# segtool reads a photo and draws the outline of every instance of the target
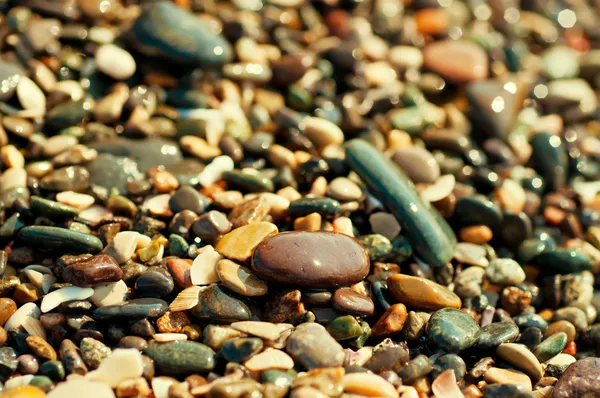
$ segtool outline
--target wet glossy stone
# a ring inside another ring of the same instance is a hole
[[[439,356],[434,362],[431,377],[435,380],[439,375],[447,370],[451,370],[454,372],[456,380],[461,380],[465,376],[466,372],[466,365],[463,359],[459,356],[455,354],[447,354]]]
[[[457,224],[462,226],[479,225],[487,225],[494,231],[500,227],[502,220],[502,214],[499,208],[485,197],[475,196],[477,197],[465,197],[458,200],[456,204],[453,218]]]
[[[495,259],[490,262],[489,266],[485,270],[487,279],[493,284],[504,285],[516,285],[522,283],[526,277],[525,273],[519,264],[515,261],[511,259]]]
[[[62,272],[62,276],[65,281],[79,287],[89,287],[97,284],[120,281],[123,277],[123,272],[119,265],[112,257],[102,254],[68,265]]]
[[[374,262],[375,261],[386,258],[392,251],[392,245],[389,239],[383,235],[377,234],[370,234],[357,237],[357,239],[361,244],[366,251],[369,257],[370,261]]]
[[[116,188],[122,193],[126,192],[126,184],[131,181],[140,180],[143,176],[138,169],[138,164],[133,160],[127,157],[120,156],[116,156],[107,153],[105,154],[99,154],[97,158],[86,166],[90,174],[90,182],[102,186],[109,188]]]
[[[476,337],[479,327],[471,316],[464,312],[456,309],[447,308],[438,311],[433,314],[429,320],[426,332],[428,345],[441,349],[448,352],[460,352],[472,346],[476,341]]]
[[[141,275],[140,275],[136,281],[135,288],[136,293],[141,297],[164,297],[173,291],[174,287],[174,281],[169,272],[165,269],[161,267],[151,267]]]
[[[164,314],[168,309],[168,304],[162,300],[154,298],[141,298],[139,299],[135,299],[119,304],[102,307],[95,310],[93,314],[94,318],[102,319],[121,318],[125,319],[129,318],[158,317]]]
[[[17,368],[18,364],[18,361],[16,353],[14,349],[10,347],[0,347],[0,380],[4,382],[10,377]]]
[[[594,357],[590,357],[581,359],[569,366],[565,372],[561,376],[555,386],[553,393],[552,398],[568,398],[583,397],[587,395],[594,396],[600,394],[600,385],[598,382],[598,369],[600,366],[600,358]]]
[[[262,280],[287,284],[314,287],[332,287],[351,284],[362,280],[367,276],[370,264],[365,251],[355,239],[343,234],[330,232],[313,232],[302,231],[283,233],[267,238],[257,247],[252,258],[252,270]]]
[[[592,269],[593,263],[591,259],[584,253],[578,250],[559,248],[543,252],[536,257],[534,261],[542,267],[542,269],[550,273],[566,274],[574,272],[579,272]]]
[[[212,32],[210,27],[201,19],[172,3],[166,2],[158,2],[145,7],[140,16],[136,21],[132,29],[137,47],[144,52],[150,55],[159,55],[167,59],[190,64],[199,64],[209,66],[219,66],[230,61],[232,54],[232,50],[228,42],[222,37]],[[181,37],[194,38],[190,40],[180,40]]]
[[[297,327],[288,339],[286,346],[286,350],[296,361],[309,370],[317,368],[337,367],[342,365],[345,355],[342,347],[327,331],[322,325],[315,323],[303,323]]]
[[[340,288],[333,294],[332,306],[335,310],[353,315],[362,316],[366,316],[371,315],[374,311],[374,302],[367,296],[360,294],[349,288]]]
[[[262,296],[267,293],[268,285],[251,273],[250,269],[239,265],[232,261],[225,259],[219,261],[215,269],[219,278],[227,288],[238,294],[245,296]]]
[[[440,167],[436,160],[430,152],[423,148],[414,146],[407,147],[396,149],[392,157],[392,159],[397,165],[401,167],[408,177],[416,183],[434,183],[440,176]]]
[[[531,351],[524,345],[513,343],[504,343],[497,348],[496,352],[499,357],[519,369],[528,374],[534,380],[539,380],[543,375],[543,371],[539,361]]]
[[[407,306],[425,310],[436,310],[448,307],[457,308],[461,308],[461,301],[459,297],[451,291],[445,287],[427,279],[401,274],[391,275],[387,280],[388,291],[398,302],[406,304]]]
[[[488,74],[488,60],[485,51],[478,45],[472,42],[465,40],[441,40],[443,41],[433,42],[426,46],[423,52],[424,66],[438,73],[443,77],[456,83],[462,83],[474,80],[480,80],[486,78]]]
[[[157,371],[162,374],[176,376],[182,376],[197,373],[203,373],[211,371],[215,365],[215,352],[209,347],[200,343],[189,341],[181,341],[177,342],[159,343],[152,342],[144,350],[144,354],[153,359]]]
[[[226,360],[230,362],[242,362],[260,352],[263,347],[263,341],[258,338],[240,338],[236,339],[232,339],[225,342],[222,346],[218,354]]]
[[[349,315],[338,317],[328,324],[327,330],[332,337],[339,341],[351,339],[359,337],[363,332],[362,328],[357,320],[353,316]]]
[[[454,234],[444,219],[434,210],[427,207],[418,195],[405,175],[391,162],[377,150],[365,141],[359,140],[354,140],[346,145],[346,159],[349,165],[367,184],[376,195],[397,218],[406,234],[417,255],[427,262],[435,266],[442,265],[449,261],[453,254],[456,241]]]
[[[565,347],[567,343],[567,335],[563,332],[554,334],[543,341],[533,350],[534,355],[542,362],[548,361],[548,360],[562,352]]]
[[[504,398],[508,397],[517,398],[534,398],[533,393],[527,390],[523,385],[515,384],[490,384],[486,386],[483,392],[485,398]]]
[[[209,203],[208,198],[201,194],[195,189],[187,184],[178,189],[169,201],[169,206],[173,211],[177,213],[183,210],[190,210],[199,215],[203,213]]]
[[[30,207],[32,211],[37,215],[59,220],[76,216],[79,211],[73,207],[54,201],[35,196],[30,197]]]
[[[219,287],[214,285],[201,290],[198,296],[198,303],[195,307],[191,309],[191,314],[195,317],[201,319],[209,319],[216,322],[224,322],[245,321],[250,319],[252,314],[249,308],[241,301],[227,294]]]
[[[228,233],[219,240],[215,248],[218,253],[230,259],[245,262],[251,258],[257,246],[267,238],[278,233],[278,229],[274,224],[267,222],[255,222],[236,229]],[[261,278],[260,275],[256,274]]]
[[[232,227],[231,223],[223,213],[215,210],[211,210],[197,219],[192,226],[192,230],[194,234],[204,241],[212,244],[225,234],[231,231]]]
[[[273,192],[274,188],[272,180],[258,172],[252,173],[239,170],[233,170],[231,171],[227,171],[223,173],[222,178],[228,183],[245,191],[252,192]]]
[[[409,385],[414,383],[418,378],[425,376],[431,372],[433,368],[429,358],[424,355],[419,355],[407,363],[404,367],[402,367],[398,373],[399,376],[402,380],[403,384]]]
[[[14,93],[19,82],[21,77],[25,74],[23,70],[16,64],[11,63],[7,62],[0,62],[0,85],[3,89],[0,91],[0,101],[5,101],[9,100]]]
[[[306,197],[291,202],[288,211],[288,215],[293,218],[303,217],[313,213],[317,213],[324,217],[333,217],[339,214],[341,210],[340,204],[337,200],[330,198],[318,198]]]
[[[476,335],[476,342],[475,344],[477,348],[485,350],[494,348],[503,343],[509,343],[515,341],[519,335],[519,329],[516,324],[509,322],[495,322],[481,328]]]
[[[568,160],[565,147],[560,137],[546,133],[539,133],[534,135],[531,141],[531,145],[533,149],[532,155],[536,169],[544,179],[549,188],[554,191],[560,189],[565,185],[568,171]]]
[[[61,251],[63,253],[96,253],[102,250],[103,244],[97,237],[90,235],[62,228],[46,226],[29,226],[20,230],[19,237],[28,245],[39,247],[49,250]]]

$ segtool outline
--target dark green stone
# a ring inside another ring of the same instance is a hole
[[[133,26],[132,31],[136,46],[140,50],[150,56],[158,55],[163,57],[170,62],[174,61],[193,65],[220,66],[231,61],[233,55],[230,44],[220,35],[213,33],[213,28],[209,27],[207,22],[184,9],[169,1],[160,1],[146,4]]]
[[[324,217],[333,217],[339,214],[341,210],[341,205],[337,200],[330,198],[305,197],[291,202],[288,211],[289,216],[293,218],[302,217],[315,212]]]
[[[428,346],[450,352],[456,353],[464,350],[472,346],[476,340],[476,335],[479,329],[478,325],[470,315],[462,311],[451,308],[447,308],[435,312],[429,320],[426,332]]]
[[[371,262],[377,261],[387,257],[392,251],[392,245],[389,239],[383,235],[377,234],[370,234],[357,237],[358,241],[360,242],[367,252],[369,256]]]
[[[30,380],[29,384],[37,387],[47,392],[54,388],[54,382],[47,376],[36,375]]]
[[[54,382],[58,382],[62,381],[65,377],[65,371],[63,365],[60,361],[56,360],[51,360],[53,361],[48,361],[42,364],[39,369],[37,375],[42,376],[46,376]]]
[[[231,171],[227,171],[223,173],[222,177],[227,183],[245,191],[252,192],[273,192],[274,188],[273,182],[267,177],[259,173],[255,174],[247,173],[240,170],[233,170]]]
[[[170,375],[179,377],[197,373],[205,373],[211,371],[215,365],[215,352],[209,347],[203,344],[191,341],[179,341],[175,342],[159,343],[152,342],[143,350],[144,354],[153,359],[156,369],[159,374]]]
[[[466,365],[463,359],[459,356],[455,354],[446,354],[438,357],[437,358],[434,363],[431,378],[435,380],[440,374],[447,370],[451,370],[455,373],[455,377],[457,381],[462,380],[466,373]]]
[[[530,263],[534,259],[548,248],[548,244],[546,242],[536,239],[527,239],[521,243],[518,249],[518,257],[521,263],[526,264]]]
[[[579,272],[592,269],[594,263],[587,255],[580,251],[572,249],[560,248],[556,248],[556,249],[543,252],[535,258],[535,262],[546,272],[556,274],[567,274],[575,272]]]
[[[398,220],[406,234],[417,256],[426,262],[434,266],[440,266],[446,264],[453,256],[456,243],[456,238],[451,228],[438,212],[424,203],[405,174],[379,151],[363,140],[352,140],[346,146],[346,160],[349,165],[366,183],[370,189],[392,212]]]
[[[517,384],[490,384],[485,387],[483,394],[484,398],[534,398],[538,396],[527,390],[523,385]]]
[[[133,318],[158,317],[167,312],[169,307],[168,303],[160,299],[154,298],[138,298],[123,303],[101,307],[95,310],[93,314],[94,318],[102,319],[119,318]]]
[[[176,234],[171,234],[169,237],[169,248],[171,256],[173,256],[181,258],[186,256],[189,249],[189,245],[185,239],[181,236]]]
[[[453,221],[459,226],[484,225],[489,226],[492,230],[497,231],[500,227],[502,223],[502,213],[499,207],[485,197],[481,196],[476,196],[474,197],[466,197],[462,198],[457,201],[453,217]]]
[[[139,172],[137,163],[133,160],[129,158],[120,156],[116,156],[106,153],[101,153],[95,160],[87,164],[88,171],[90,172],[90,182],[97,185],[108,188],[116,188],[122,194],[126,193],[126,186],[127,182],[143,179],[143,174]]]
[[[237,338],[226,341],[222,346],[219,352],[219,355],[229,362],[242,362],[261,351],[263,347],[263,341],[259,338]]]
[[[227,294],[219,286],[211,286],[199,292],[199,302],[191,311],[193,316],[200,319],[208,319],[214,322],[229,322],[250,320],[252,314],[249,308],[241,301]]]
[[[517,325],[511,322],[495,322],[497,323],[492,323],[480,329],[476,336],[476,342],[475,344],[478,349],[486,350],[494,348],[503,343],[509,343],[515,341],[519,334],[519,329]]]
[[[397,235],[391,242],[392,246],[392,250],[387,257],[389,261],[397,264],[401,264],[408,260],[413,254],[413,250],[411,245],[407,238],[402,235]]]
[[[54,201],[50,200],[37,196],[32,196],[30,200],[30,208],[34,214],[52,219],[57,219],[72,218],[78,214],[78,210],[70,206]]]
[[[327,331],[337,340],[345,340],[357,338],[363,334],[363,330],[357,319],[350,315],[346,315],[335,318],[327,327]]]
[[[371,331],[370,325],[366,322],[361,320],[360,325],[362,329],[362,334],[354,339],[348,342],[350,345],[358,349],[362,348],[365,344],[368,338],[370,337]]]
[[[428,358],[424,355],[419,355],[410,361],[406,365],[402,367],[398,373],[398,375],[402,380],[403,384],[407,385],[411,384],[419,378],[427,375],[433,370],[432,365]]]
[[[543,331],[547,328],[548,324],[540,315],[531,313],[529,314],[523,314],[513,317],[513,321],[518,325],[520,329],[528,328],[533,327],[537,328]]]
[[[531,350],[541,343],[543,336],[542,332],[539,328],[533,327],[528,327],[523,330],[518,338],[517,343],[522,344],[526,346]]]
[[[75,101],[66,101],[55,106],[46,114],[46,126],[54,130],[61,130],[73,126],[81,124],[87,117],[90,113],[91,106],[90,105],[90,101],[86,98]]]
[[[286,388],[290,387],[297,376],[297,372],[292,369],[285,371],[283,370],[273,369],[272,369],[261,372],[258,380],[262,383],[272,383],[276,385],[281,387]]]
[[[548,360],[562,352],[565,347],[567,343],[567,336],[565,332],[560,332],[550,336],[539,344],[533,351],[534,355],[537,357],[540,362],[544,362]]]
[[[166,103],[171,106],[182,108],[209,108],[209,96],[205,93],[199,90],[180,88],[174,88],[167,91]]]
[[[102,241],[94,236],[72,231],[62,228],[46,226],[31,226],[20,229],[19,236],[25,244],[31,247],[47,249],[47,250],[62,251],[63,253],[97,253],[101,251],[103,247]]]
[[[532,154],[532,158],[535,168],[544,179],[550,191],[556,191],[565,186],[568,175],[568,158],[567,153],[560,136],[547,133],[539,133],[534,135],[530,142],[533,150]]]

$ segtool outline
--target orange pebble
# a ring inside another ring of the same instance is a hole
[[[539,312],[538,315],[544,319],[544,320],[549,321],[551,320],[553,316],[553,312],[549,309],[544,309]]]
[[[544,209],[544,217],[550,224],[558,226],[566,216],[566,213],[562,210],[558,208],[551,206],[549,206]]]
[[[429,8],[418,11],[415,15],[415,21],[417,26],[417,30],[421,33],[436,36],[445,34],[448,30],[450,22],[449,16],[445,9],[441,8]]]
[[[575,355],[577,351],[576,343],[574,342],[570,342],[572,343],[568,343],[562,352],[570,355]]]

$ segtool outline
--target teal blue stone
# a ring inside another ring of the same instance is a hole
[[[59,219],[72,218],[78,214],[78,210],[76,208],[54,201],[50,200],[37,196],[32,196],[30,199],[30,209],[34,214],[52,219]]]
[[[315,212],[324,217],[333,217],[337,215],[341,212],[341,205],[336,199],[329,198],[305,197],[291,202],[288,211],[288,215],[293,218],[302,217]]]
[[[139,50],[149,55],[159,55],[169,60],[189,64],[211,66],[220,66],[229,62],[233,56],[231,46],[221,35],[213,33],[207,22],[169,1],[158,1],[146,5],[142,8],[142,12],[134,24],[132,30],[135,43]]]
[[[56,360],[51,360],[53,361],[48,361],[42,364],[39,368],[37,375],[42,376],[46,376],[54,382],[59,382],[64,379],[66,374],[63,365],[60,361]]]
[[[424,115],[424,111],[419,106],[412,106],[410,107],[395,109],[388,114],[388,117],[393,128],[405,131],[412,136],[417,135],[423,131],[427,125]]]
[[[426,331],[427,339],[427,345],[430,347],[440,349],[444,351],[456,353],[464,350],[472,346],[476,341],[476,335],[479,330],[479,327],[473,318],[465,312],[451,308],[445,308],[434,313],[429,320]]]
[[[447,370],[452,370],[455,374],[456,380],[462,380],[466,373],[466,365],[463,359],[459,356],[455,354],[447,354],[439,356],[434,362],[433,365],[433,369],[430,377],[434,380],[442,373]]]
[[[286,388],[290,387],[297,376],[297,372],[292,369],[286,371],[277,369],[272,369],[261,372],[258,380],[262,383],[272,383],[276,385],[281,387]]]
[[[567,343],[567,336],[565,332],[560,332],[550,336],[539,344],[533,351],[534,355],[537,357],[540,362],[545,362],[562,352],[565,347]]]
[[[365,249],[368,255],[371,262],[379,260],[387,257],[392,251],[392,245],[389,239],[383,235],[377,234],[370,234],[357,237],[357,239]]]
[[[476,342],[475,344],[478,349],[487,350],[494,348],[503,343],[507,343],[514,342],[519,335],[519,329],[517,325],[511,322],[495,322],[497,323],[492,323],[480,329],[476,336]]]
[[[379,151],[363,140],[352,140],[346,146],[346,160],[349,165],[365,182],[369,188],[395,216],[401,225],[417,256],[426,262],[434,266],[441,266],[447,263],[453,256],[456,244],[456,237],[448,224],[436,210],[426,205],[415,190],[413,185],[402,171]]]
[[[580,272],[586,270],[591,270],[593,266],[593,260],[581,251],[563,248],[557,248],[550,251],[546,251],[542,253],[535,258],[535,262],[546,272],[558,274],[567,274],[575,272]]]
[[[20,229],[19,236],[28,246],[50,250],[59,251],[66,253],[97,253],[101,251],[103,247],[102,241],[98,238],[92,235],[85,234],[58,227],[42,226],[30,226]]]
[[[166,103],[171,106],[181,108],[209,108],[209,96],[200,90],[181,88],[173,88],[167,91]]]
[[[550,191],[556,191],[565,186],[568,175],[568,158],[565,146],[559,136],[546,133],[539,133],[534,135],[530,142],[533,150],[532,155],[532,159],[536,170],[544,179]]]
[[[535,239],[529,239],[522,242],[519,247],[517,254],[519,259],[521,263],[526,264],[530,263],[534,259],[548,248],[548,243],[541,240]]]
[[[93,317],[99,319],[104,319],[119,318],[124,319],[152,317],[155,318],[160,316],[168,311],[169,305],[163,300],[156,298],[138,298],[123,303],[101,307],[96,309],[93,314]]]
[[[171,256],[173,256],[181,258],[186,256],[189,249],[189,245],[185,239],[180,235],[174,234],[169,235],[169,248]]]
[[[274,188],[274,185],[271,179],[259,173],[255,174],[246,173],[239,170],[234,170],[230,171],[223,172],[222,178],[229,184],[249,192],[273,192]]]
[[[462,198],[457,201],[453,217],[453,221],[459,226],[484,225],[489,226],[492,230],[497,231],[500,227],[502,223],[502,213],[499,207],[485,197],[480,195],[472,197],[466,197]]]
[[[144,354],[153,359],[158,374],[161,374],[179,377],[197,373],[206,373],[211,371],[215,365],[215,352],[209,347],[203,344],[191,341],[178,341],[176,342],[158,343],[152,342],[143,350]]]
[[[523,314],[513,317],[513,320],[517,325],[520,329],[524,329],[532,327],[540,329],[541,331],[545,331],[548,326],[547,321],[543,319],[540,315],[531,313],[529,314]]]
[[[219,356],[223,357],[227,362],[242,362],[261,351],[263,347],[263,341],[259,338],[237,338],[226,341],[222,346],[219,352]]]

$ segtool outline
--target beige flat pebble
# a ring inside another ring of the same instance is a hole
[[[136,63],[132,55],[124,49],[113,44],[105,44],[98,47],[95,54],[96,65],[99,70],[109,76],[117,80],[124,80],[129,78],[136,72]]]
[[[221,151],[218,147],[209,145],[205,140],[199,137],[195,136],[188,136],[181,137],[180,142],[181,147],[192,155],[199,158],[203,160],[208,160],[216,157],[221,155]]]
[[[521,184],[511,179],[505,179],[500,187],[496,189],[495,193],[503,208],[515,214],[520,213],[524,209],[526,202],[526,194]]]
[[[72,191],[66,191],[56,194],[56,201],[63,204],[73,207],[80,210],[84,210],[90,207],[94,204],[95,200],[93,196]]]
[[[344,141],[344,133],[339,127],[330,121],[322,118],[309,116],[303,120],[305,131],[304,129],[305,134],[314,145],[318,148],[322,148],[328,145],[334,144],[339,145]]]
[[[212,246],[206,246],[207,249],[194,258],[190,272],[190,276],[192,284],[197,285],[207,285],[213,283],[219,282],[219,277],[216,271],[216,264],[224,258],[217,252],[216,252]]]
[[[114,258],[119,264],[123,264],[131,258],[137,249],[143,248],[149,245],[151,241],[151,238],[134,231],[122,231],[117,234],[109,244],[105,248],[102,252]]]
[[[154,340],[158,342],[184,341],[188,338],[186,334],[182,333],[157,333],[153,335]]]
[[[352,373],[344,375],[342,381],[344,392],[358,394],[370,397],[399,397],[399,394],[392,384],[376,374],[366,373]]]
[[[25,165],[25,161],[24,157],[18,149],[13,145],[4,145],[0,150],[0,157],[4,166],[7,168],[14,168],[23,169]]]
[[[169,307],[171,311],[185,311],[191,309],[197,305],[199,301],[199,292],[205,288],[198,286],[191,286],[181,291],[173,301]]]
[[[88,398],[115,398],[115,395],[111,387],[104,383],[79,379],[58,383],[55,388],[48,393],[47,398],[83,397]]]
[[[251,270],[232,261],[227,259],[221,259],[216,265],[215,270],[221,282],[229,289],[241,295],[251,297],[266,295],[268,287],[266,283],[253,274]],[[194,279],[192,275],[192,284]]]
[[[496,352],[498,356],[517,368],[528,374],[535,382],[543,376],[543,371],[541,365],[535,356],[525,345],[513,343],[504,343],[497,347]]]
[[[267,340],[272,341],[276,340],[286,331],[293,329],[293,325],[284,323],[275,324],[275,323],[255,321],[242,321],[238,322],[235,322],[230,325],[233,329]]]
[[[363,195],[362,190],[351,180],[345,177],[337,177],[330,182],[328,188],[327,194],[331,197],[338,200],[343,201],[351,201],[360,199]]]
[[[76,300],[86,300],[94,294],[94,290],[91,288],[84,288],[73,286],[68,286],[51,292],[43,297],[40,308],[43,313],[48,312],[57,307],[64,302]]]
[[[492,367],[487,370],[484,376],[484,380],[489,384],[515,384],[522,385],[528,391],[532,391],[532,386],[531,379],[524,373],[515,370],[498,368]]]
[[[39,115],[43,115],[46,110],[46,97],[44,93],[35,82],[26,76],[22,75],[16,88],[16,93],[22,107],[27,110],[39,112]]]
[[[245,362],[244,365],[249,371],[262,371],[272,369],[280,369],[287,370],[293,368],[294,362],[290,356],[284,352],[279,350],[270,349],[255,355]]]
[[[141,353],[136,349],[127,349],[117,348],[101,362],[99,367],[94,371],[90,372],[85,376],[87,380],[92,380],[101,381],[113,388],[117,387],[119,383],[125,380],[135,378],[142,376],[144,367]]]

